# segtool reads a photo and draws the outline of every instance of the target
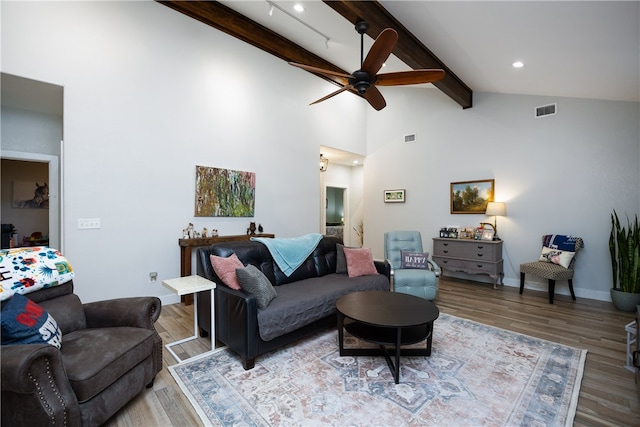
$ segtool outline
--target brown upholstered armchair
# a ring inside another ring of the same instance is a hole
[[[162,340],[153,326],[161,311],[160,299],[153,297],[126,298],[83,304],[73,292],[73,280],[59,286],[43,289],[24,295],[50,313],[63,333],[61,350],[49,344],[2,345],[1,370],[1,425],[78,426],[99,425],[104,423],[130,400],[147,387],[151,387],[156,374],[162,369]]]

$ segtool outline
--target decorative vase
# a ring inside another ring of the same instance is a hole
[[[631,312],[636,311],[638,305],[640,305],[640,293],[630,293],[621,291],[617,289],[611,288],[611,298],[614,305],[617,310],[627,312]]]

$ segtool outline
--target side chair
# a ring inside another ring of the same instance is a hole
[[[520,264],[520,289],[519,293],[523,294],[525,282],[525,274],[531,274],[548,280],[549,303],[553,304],[556,280],[567,280],[572,299],[576,301],[573,285],[574,267],[577,254],[584,246],[583,239],[577,236],[563,235],[542,235],[542,251],[539,260],[537,261]]]

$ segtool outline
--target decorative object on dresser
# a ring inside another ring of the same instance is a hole
[[[455,182],[450,183],[450,204],[451,214],[481,214],[486,212],[487,204],[493,201],[495,184],[494,179],[486,179],[486,180]]]
[[[447,270],[472,274],[488,274],[493,280],[493,286],[495,290],[499,281],[502,285],[503,276],[502,241],[492,241],[464,240],[441,238],[433,238],[433,259],[440,267],[443,271]]]
[[[506,206],[504,202],[488,202],[486,210],[485,215],[490,216],[494,216],[494,222],[495,223],[491,224],[495,233],[493,236],[493,240],[500,240],[497,229],[497,216],[506,216]]]
[[[553,304],[556,280],[567,280],[572,299],[576,300],[572,281],[574,273],[574,269],[575,259],[578,252],[584,245],[582,238],[576,236],[566,235],[544,235],[542,238],[542,251],[539,260],[534,262],[524,263],[520,265],[520,294],[523,293],[525,282],[525,272],[548,280],[549,303]]]

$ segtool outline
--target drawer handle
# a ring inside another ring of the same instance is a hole
[[[447,243],[443,243],[443,246],[447,246],[450,244]]]
[[[446,264],[448,263],[448,260],[442,260],[443,263]]]
[[[479,249],[483,249],[485,247],[481,245],[476,247]]]
[[[482,257],[484,255],[480,253],[477,254],[478,257]]]
[[[445,254],[449,252],[448,250],[443,250],[443,251]]]
[[[483,266],[483,264],[476,264],[478,268],[482,268]]]

